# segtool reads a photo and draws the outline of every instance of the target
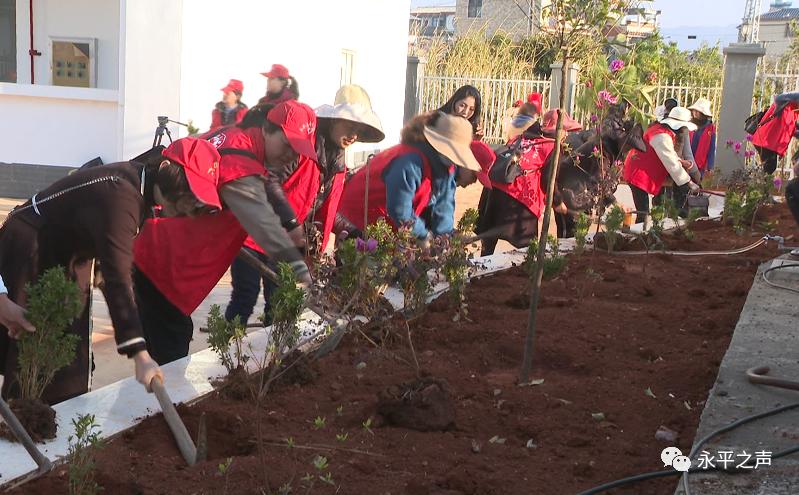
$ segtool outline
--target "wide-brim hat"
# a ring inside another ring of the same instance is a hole
[[[333,105],[322,105],[316,109],[317,119],[340,119],[360,124],[357,141],[368,143],[376,143],[382,141],[385,137],[381,122],[371,107],[371,102],[366,92],[362,87],[355,85],[345,85],[339,89]]]
[[[704,98],[699,98],[694,104],[688,107],[688,110],[695,110],[699,112],[707,117],[712,118],[713,116],[711,108],[711,103],[708,99]]]
[[[448,158],[457,165],[476,172],[482,172],[481,168],[470,148],[473,136],[473,129],[471,123],[462,117],[450,115],[439,112],[438,118],[433,126],[426,125],[423,130],[425,137],[434,149]]]
[[[698,126],[691,121],[692,117],[690,110],[684,107],[674,107],[668,115],[669,116],[659,122],[666,125],[676,132],[685,126],[690,131],[695,131]]]
[[[558,117],[557,114],[557,109],[549,109],[544,115],[542,119],[542,133],[547,134],[554,134],[556,129]],[[563,130],[567,132],[572,132],[582,130],[582,125],[570,116],[564,111],[562,111],[563,122],[562,125]]]

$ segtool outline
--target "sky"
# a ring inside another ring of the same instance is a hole
[[[655,0],[653,3],[655,8],[662,11],[661,18],[661,31],[666,40],[677,42],[681,49],[694,49],[703,41],[713,44],[720,41],[722,46],[737,41],[737,31],[736,26],[742,22],[746,0]],[[455,5],[455,0],[411,0],[412,7],[434,5]],[[771,0],[763,0],[763,10],[767,11]],[[696,35],[698,40],[689,40],[688,35]],[[795,0],[793,5],[799,8],[799,0]]]

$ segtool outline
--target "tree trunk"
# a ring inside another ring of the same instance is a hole
[[[553,198],[561,151],[563,122],[563,110],[566,100],[567,79],[566,75],[569,61],[569,55],[567,51],[563,57],[560,97],[556,130],[556,139],[553,158],[549,173],[546,197],[546,205],[543,217],[543,222],[539,239],[537,256],[533,278],[530,303],[530,311],[526,336],[523,362],[519,378],[521,384],[529,382],[536,329],[536,321],[544,267],[544,260],[546,252],[547,238],[553,205]]]

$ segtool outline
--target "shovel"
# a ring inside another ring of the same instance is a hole
[[[0,415],[18,440],[23,446],[36,463],[38,467],[36,471],[24,479],[20,484],[42,475],[53,469],[53,465],[49,459],[40,452],[27,432],[4,400],[0,397]]]
[[[159,403],[166,421],[177,443],[179,449],[184,459],[190,467],[199,462],[205,461],[207,456],[207,440],[205,420],[205,414],[201,416],[198,431],[198,439],[196,447],[188,432],[168,394],[160,377],[157,376],[152,379],[150,385]]]

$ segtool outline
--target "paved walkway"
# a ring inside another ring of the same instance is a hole
[[[799,294],[769,286],[762,279],[763,270],[776,264],[799,262],[787,256],[765,263],[760,268],[748,296],[730,345],[721,364],[718,375],[703,412],[695,441],[721,427],[747,416],[799,401],[799,392],[748,383],[745,373],[749,368],[757,366],[771,366],[771,375],[799,381]],[[691,493],[705,495],[787,495],[799,493],[799,454],[772,461],[772,466],[763,466],[746,474],[722,474],[690,475]],[[744,461],[744,451],[755,459],[757,452],[776,452],[799,445],[799,408],[748,424],[710,441],[703,449],[718,460],[720,451],[731,451],[737,465]],[[769,279],[780,284],[799,289],[799,267],[769,273]],[[677,495],[685,492],[678,488]]]

